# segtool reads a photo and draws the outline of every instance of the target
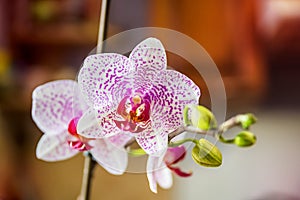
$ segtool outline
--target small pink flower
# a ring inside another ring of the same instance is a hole
[[[166,53],[163,46],[160,41],[154,38],[148,38],[135,47],[128,58],[122,55],[114,53],[107,53],[92,55],[86,58],[80,71],[78,77],[79,86],[86,100],[90,106],[90,110],[78,121],[78,129],[81,135],[87,138],[99,138],[108,137],[114,135],[132,135],[147,154],[160,156],[166,150],[168,143],[168,134],[183,124],[182,111],[185,105],[190,104],[198,104],[198,100],[200,96],[200,90],[194,82],[184,75],[176,71],[167,69],[166,57]],[[96,115],[97,120],[92,122]]]
[[[72,157],[78,153],[84,151],[88,151],[92,154],[96,161],[108,171],[113,174],[122,174],[125,170],[127,166],[127,152],[121,148],[131,137],[125,135],[115,136],[105,139],[100,139],[86,138],[78,134],[77,129],[77,124],[84,111],[88,109],[79,92],[78,86],[77,82],[70,80],[60,80],[47,83],[36,88],[33,92],[32,117],[38,127],[44,134],[41,138],[37,146],[36,152],[37,158],[46,161],[58,161],[67,159]]]
[[[163,158],[153,156],[149,156],[148,158],[147,167],[147,176],[149,183],[150,188],[152,192],[157,193],[157,184],[159,184],[162,188],[167,189],[171,187],[173,182],[173,180],[171,172],[172,172],[181,177],[188,177],[192,175],[192,173],[190,172],[186,172],[182,171],[179,167],[173,166],[177,163],[183,160],[186,154],[186,151],[183,145],[178,147],[169,147],[166,152]]]

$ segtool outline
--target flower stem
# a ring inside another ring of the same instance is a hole
[[[80,198],[79,196],[78,200],[89,200],[90,195],[91,181],[93,175],[93,171],[96,165],[96,160],[95,162],[92,158],[92,156],[90,153],[86,153],[88,154],[85,154],[85,160],[83,174],[82,184]]]
[[[191,138],[188,138],[174,142],[169,142],[169,147],[176,147],[183,144],[187,142],[192,142],[196,144],[197,144],[198,141],[195,139]]]
[[[169,142],[175,137],[178,135],[179,135],[184,132],[186,132],[198,134],[210,135],[219,139],[221,135],[229,129],[233,127],[241,125],[240,124],[240,122],[238,120],[238,115],[237,115],[224,122],[216,129],[212,129],[205,131],[206,130],[201,130],[191,126],[181,127],[174,131],[169,134],[168,137]]]
[[[241,125],[240,124],[240,122],[238,120],[239,115],[238,115],[231,118],[224,122],[216,129],[205,130],[201,130],[192,126],[182,126],[170,133],[169,132],[168,139],[169,143],[175,137],[183,133],[184,132],[194,133],[196,134],[209,135],[218,139],[220,139],[220,136],[229,129],[233,127]],[[126,145],[124,146],[126,149],[130,147],[131,145],[135,143],[135,139],[133,137],[132,139],[128,141]]]
[[[110,2],[110,0],[102,0],[101,10],[99,22],[98,40],[97,41],[97,53],[101,53],[103,50],[103,43],[102,43],[106,37],[108,21],[108,9]]]
[[[208,131],[198,129],[191,126],[183,126],[181,127],[180,127],[174,131],[169,134],[168,136],[168,140],[169,142],[175,137],[183,133],[183,132],[187,132],[191,133],[207,135],[215,136],[214,132],[216,131],[214,130],[206,130]]]
[[[82,184],[80,197],[79,195],[78,200],[89,200],[90,194],[91,185],[91,181],[93,173],[93,171],[96,165],[96,161],[94,161],[92,156],[88,151],[85,155],[85,162],[84,166]],[[101,7],[100,17],[99,22],[98,41],[97,42],[97,53],[101,53],[103,50],[103,41],[106,37],[108,21],[108,9],[110,2],[110,0],[102,0]]]

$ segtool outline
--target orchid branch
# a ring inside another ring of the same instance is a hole
[[[78,199],[79,200],[88,200],[90,196],[90,187],[93,174],[93,171],[96,165],[96,161],[94,161],[91,154],[90,153],[86,153],[88,154],[85,154],[85,160],[83,174],[82,185],[81,189],[81,193]]]
[[[92,158],[92,154],[88,153],[85,158],[85,163],[83,173],[82,185],[81,189],[81,193],[79,197],[79,200],[89,200],[90,193],[91,177],[92,179],[93,170],[95,167],[96,163]],[[102,0],[100,17],[99,22],[98,40],[97,43],[97,53],[101,53],[103,50],[103,45],[102,43],[106,35],[108,20],[108,6],[110,2],[109,0]]]
[[[224,133],[230,129],[237,126],[241,126],[245,129],[250,128],[247,126],[245,126],[245,121],[249,120],[250,119],[245,119],[245,116],[248,117],[250,116],[251,120],[255,121],[256,119],[251,114],[247,114],[245,115],[237,115],[231,118],[224,122],[217,128],[215,128],[207,130],[202,130],[193,126],[190,125],[186,126],[182,126],[177,129],[169,134],[168,137],[169,145],[170,147],[174,146],[178,146],[179,144],[184,143],[190,141],[190,142],[194,142],[194,140],[189,138],[175,143],[176,142],[171,142],[172,139],[177,136],[185,132],[193,133],[196,134],[209,135],[218,139],[222,142],[225,143],[231,143],[234,141],[232,140],[226,140],[222,137],[223,133]],[[129,147],[136,142],[134,137],[132,139],[128,141],[126,145],[124,146],[129,152]]]
[[[177,129],[169,134],[168,137],[169,142],[175,137],[183,133],[184,132],[194,133],[196,134],[209,135],[217,138],[217,139],[224,133],[231,128],[241,125],[238,119],[240,116],[241,115],[237,115],[224,122],[216,129],[202,130],[189,125],[190,126],[183,126]]]

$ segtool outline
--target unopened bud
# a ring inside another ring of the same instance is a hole
[[[204,139],[200,139],[197,145],[196,144],[192,151],[192,157],[194,161],[198,164],[202,166],[209,167],[217,167],[221,165],[222,163],[222,155],[219,149],[214,145],[208,141]]]
[[[218,127],[217,126],[217,123],[215,117],[212,112],[205,107],[204,106],[194,105],[187,105],[184,109],[183,113],[184,117],[184,122],[186,126],[191,125],[202,130],[207,130]]]
[[[252,133],[247,131],[242,131],[244,132],[241,132],[237,135],[236,136],[234,140],[234,142],[237,146],[244,147],[253,146],[251,145],[255,144],[256,140],[256,136]]]
[[[238,115],[237,119],[238,121],[241,125],[243,129],[248,129],[252,124],[256,123],[257,119],[256,118],[253,114],[249,113],[248,114],[244,114]]]

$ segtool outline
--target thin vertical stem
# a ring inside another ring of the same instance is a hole
[[[79,197],[78,200],[89,200],[90,194],[92,175],[93,177],[93,171],[95,167],[96,163],[93,159],[91,154],[88,152],[85,156],[85,162],[84,166],[82,183],[81,192]],[[103,50],[103,40],[105,39],[107,31],[108,19],[108,6],[110,2],[110,0],[102,0],[101,10],[100,14],[99,25],[98,37],[97,46],[97,53],[101,53]]]
[[[88,152],[86,156],[85,154],[85,160],[83,174],[82,184],[80,197],[79,198],[78,200],[89,200],[90,195],[91,183],[92,178],[93,174],[93,171],[95,167],[96,163],[92,158],[92,155],[89,153]]]
[[[97,46],[97,53],[101,53],[103,49],[103,45],[102,43],[106,36],[108,21],[108,9],[110,2],[109,0],[102,0],[101,10],[100,14],[99,25],[98,37]]]

